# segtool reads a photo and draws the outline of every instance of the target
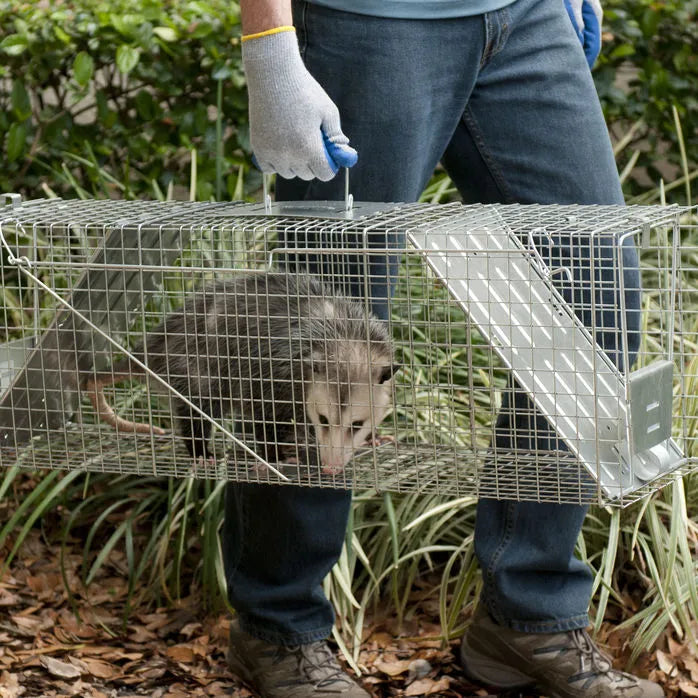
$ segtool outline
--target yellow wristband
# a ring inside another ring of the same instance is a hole
[[[261,32],[248,35],[243,35],[241,39],[242,42],[267,36],[283,32],[291,31],[295,31],[295,27],[286,25],[287,26],[281,26],[263,31]]]

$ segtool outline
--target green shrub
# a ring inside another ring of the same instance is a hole
[[[222,148],[220,178],[235,172],[245,160],[248,138],[244,77],[239,63],[239,9],[232,0],[68,0],[64,3],[0,1],[0,160],[0,191],[18,191],[34,197],[41,195],[40,184],[46,182],[59,193],[85,191],[86,195],[155,196],[166,190],[170,183],[189,185],[191,150],[197,150],[199,199],[215,195],[217,148]],[[216,121],[218,98],[223,111],[225,128],[219,138]],[[231,194],[236,182],[231,175],[227,184]]]
[[[682,174],[681,153],[672,107],[676,105],[683,128],[687,162],[694,171],[698,162],[698,45],[698,0],[604,0],[605,30],[603,51],[594,75],[607,119],[618,138],[635,124],[639,124],[618,164],[624,165],[636,158],[633,173],[625,182],[627,194],[635,195],[647,188],[647,176],[656,185],[659,179]],[[677,187],[674,191],[679,201],[685,202],[684,189]]]
[[[62,3],[0,1],[0,189],[39,197],[43,181],[59,193],[74,195],[162,196],[170,183],[189,186],[192,149],[197,152],[196,198],[240,195],[240,169],[249,170],[246,100],[239,50],[239,7],[229,0],[66,0]],[[619,165],[633,170],[625,181],[626,193],[635,196],[663,178],[679,175],[680,151],[671,105],[676,105],[683,124],[687,164],[694,169],[698,159],[698,94],[698,0],[604,0],[606,33],[602,54],[594,74],[606,115],[617,139],[638,124],[619,157]],[[243,180],[254,190],[260,181],[256,174]],[[684,200],[684,189],[678,185],[669,195]],[[222,116],[219,132],[216,121],[219,97]]]

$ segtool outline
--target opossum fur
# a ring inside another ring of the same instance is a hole
[[[215,420],[230,415],[243,424],[243,439],[253,436],[258,452],[270,462],[283,460],[289,447],[316,448],[325,472],[338,472],[348,463],[355,449],[369,438],[388,410],[392,396],[393,352],[386,325],[370,314],[359,303],[338,294],[314,276],[299,274],[249,274],[213,284],[188,297],[181,309],[168,315],[133,352],[135,357]],[[114,364],[111,371],[90,375],[83,384],[100,418],[120,431],[164,433],[159,428],[119,418],[106,401],[102,387],[129,378],[145,380],[145,372],[128,358]],[[184,402],[176,399],[176,423],[193,458],[207,457],[211,425]]]

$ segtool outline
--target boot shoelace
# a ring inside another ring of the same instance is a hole
[[[326,643],[320,642],[279,648],[278,659],[290,655],[296,655],[300,673],[312,681],[317,688],[329,687],[335,684],[351,685],[351,681],[344,673]],[[298,680],[284,683],[284,685],[299,684]]]
[[[617,684],[619,689],[630,688],[637,686],[636,680],[631,676],[613,668],[611,661],[596,647],[585,629],[578,629],[568,632],[573,644],[554,645],[534,650],[534,654],[544,654],[554,652],[559,656],[571,651],[579,652],[580,659],[580,671],[567,678],[569,684],[584,680],[584,689],[591,685],[600,675],[605,675],[613,682]]]

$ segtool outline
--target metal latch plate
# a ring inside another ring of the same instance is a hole
[[[673,363],[665,360],[657,362],[631,373],[628,380],[631,428],[634,453],[640,453],[670,438],[671,434],[672,406]]]
[[[262,216],[279,217],[294,217],[339,220],[360,220],[377,214],[396,210],[402,204],[392,203],[362,202],[354,202],[351,208],[347,209],[344,201],[283,201],[271,203],[270,207],[266,207],[263,203],[236,207],[235,216],[256,217]]]

